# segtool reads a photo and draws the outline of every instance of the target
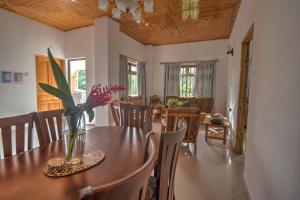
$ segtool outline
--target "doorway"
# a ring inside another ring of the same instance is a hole
[[[71,92],[72,95],[75,103],[75,105],[81,104],[86,102],[86,91],[87,87],[86,76],[86,59],[84,58],[78,58],[76,59],[72,59],[68,60],[68,76]]]
[[[237,118],[237,122],[236,141],[235,145],[234,150],[235,153],[242,154],[245,150],[246,137],[247,129],[248,111],[249,103],[249,96],[250,86],[252,67],[253,44],[253,42],[254,25],[252,25],[250,29],[246,35],[242,43],[241,62],[241,66],[239,90],[238,111]]]
[[[87,79],[86,72],[86,58],[77,58],[73,59],[69,59],[68,62],[68,79],[72,96],[75,103],[75,105],[82,104],[86,102]],[[87,112],[84,112],[86,121],[87,129],[92,128],[95,126],[95,117],[94,120],[90,122],[86,119],[89,119],[86,113]]]
[[[47,93],[39,87],[38,83],[45,83],[50,85],[56,88],[56,84],[51,65],[48,56],[40,55],[36,55],[36,75],[37,95],[37,108],[38,112],[54,110],[60,109],[64,109],[63,108],[62,102],[58,98],[51,95]],[[64,59],[59,58],[55,58],[56,61],[61,68],[64,73]]]

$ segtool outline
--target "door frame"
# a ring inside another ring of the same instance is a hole
[[[39,85],[38,80],[38,68],[37,70],[38,64],[38,59],[41,58],[49,59],[47,55],[41,54],[35,54],[35,74],[36,82],[35,80],[36,84],[36,100],[37,98],[36,110],[39,111],[39,102],[38,89]],[[58,57],[54,57],[55,60],[60,62],[61,66],[62,69],[64,74],[65,74],[65,59]]]
[[[241,53],[241,67],[240,76],[239,89],[238,106],[236,132],[236,139],[234,148],[233,148],[235,153],[242,154],[244,151],[244,143],[246,135],[245,127],[247,126],[247,120],[249,107],[249,103],[245,104],[246,85],[248,82],[248,71],[249,73],[248,66],[248,51],[249,43],[252,39],[253,41],[254,28],[254,24],[252,24],[252,25],[248,31],[242,42]]]

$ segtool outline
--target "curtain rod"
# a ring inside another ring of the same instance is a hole
[[[218,62],[218,60],[216,59],[214,60],[206,60],[192,61],[183,61],[169,62],[162,62],[159,64],[177,64],[188,63],[186,64],[191,63],[199,63],[214,62]]]

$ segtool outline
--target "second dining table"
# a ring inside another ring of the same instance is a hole
[[[105,153],[105,159],[99,164],[87,170],[70,176],[55,178],[48,177],[43,174],[43,170],[46,166],[49,159],[56,157],[64,157],[64,149],[62,140],[43,145],[30,151],[7,158],[0,161],[0,200],[10,199],[16,200],[20,199],[25,200],[39,199],[46,200],[50,199],[59,200],[77,199],[78,191],[88,186],[96,186],[110,183],[120,179],[132,173],[136,170],[143,164],[146,147],[146,135],[142,130],[134,128],[124,127],[96,127],[87,131],[85,149],[86,152],[101,150]]]

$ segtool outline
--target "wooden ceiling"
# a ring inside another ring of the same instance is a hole
[[[143,13],[143,21],[139,24],[132,20],[131,14],[122,13],[122,17],[119,21],[120,25],[120,30],[143,44],[159,45],[211,40],[229,38],[240,4],[240,0],[154,0],[154,13]],[[111,14],[110,12],[106,13],[99,11],[97,4],[97,0],[7,0],[0,0],[0,7],[30,18],[61,30],[66,31],[78,28],[92,25],[95,18]],[[197,2],[183,11],[182,9],[184,2]],[[195,12],[194,19],[189,18],[183,19],[184,12],[190,16]]]

